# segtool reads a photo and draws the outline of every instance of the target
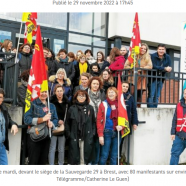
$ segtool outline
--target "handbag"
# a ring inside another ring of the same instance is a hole
[[[64,119],[64,124],[60,125],[57,126],[59,127],[55,127],[57,128],[53,130],[52,133],[53,136],[60,136],[64,134],[65,130],[65,126],[64,125],[66,120],[66,116],[68,107],[68,104],[66,104],[66,107]]]
[[[38,142],[42,140],[43,140],[48,137],[49,133],[49,130],[47,124],[46,126],[46,122],[44,122],[40,124],[35,126],[31,127],[28,132],[30,135],[31,140],[34,142]]]

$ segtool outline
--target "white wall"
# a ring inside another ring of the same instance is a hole
[[[169,109],[163,108],[154,109],[146,108],[141,108],[139,109],[138,110],[138,115],[139,121],[146,121],[146,123],[144,124],[139,124],[137,130],[133,132],[133,133],[130,137],[130,156],[129,163],[133,165],[168,165],[170,161],[170,156],[172,144],[172,142],[170,139],[170,133],[174,111],[176,109],[170,108]],[[186,151],[184,151],[180,158],[180,163],[186,163]],[[124,145],[124,152],[127,153],[126,146],[126,142]]]
[[[150,41],[150,42],[159,43],[163,43],[167,45],[181,46],[181,23],[186,20],[186,13],[143,13],[139,12],[138,15],[140,30],[141,40]],[[132,30],[135,14],[136,13],[109,13],[109,38],[112,37],[117,36],[131,38],[132,34]]]
[[[10,133],[10,129],[8,134],[9,138],[9,152],[7,152],[8,158],[8,164],[11,165],[19,165],[20,163],[20,159],[21,143],[21,135],[22,131],[20,128],[19,131],[14,137],[14,135]],[[20,107],[11,107],[7,109],[13,121],[15,121],[18,125],[22,125],[22,108]]]

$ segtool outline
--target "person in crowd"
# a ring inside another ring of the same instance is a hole
[[[57,72],[59,68],[61,68],[65,69],[67,77],[68,78],[72,81],[75,75],[75,71],[73,63],[69,62],[69,60],[67,56],[67,51],[64,49],[60,49],[56,57],[55,68],[55,73]]]
[[[102,82],[99,77],[92,77],[89,81],[88,85],[89,89],[88,88],[88,93],[90,100],[90,105],[93,106],[94,110],[95,118],[97,118],[98,109],[101,102],[105,100],[106,97],[103,89],[102,88],[103,85]],[[91,164],[95,165],[98,164],[99,160],[100,150],[99,139],[96,131],[96,134],[94,138],[94,148],[95,146],[94,158]]]
[[[110,71],[106,69],[104,70],[103,71],[100,76],[99,76],[103,84],[103,89],[106,95],[107,92],[107,89],[112,86],[113,86],[114,82],[113,76],[112,75]]]
[[[54,80],[54,76],[51,76],[49,79],[49,84],[48,84],[50,91],[50,95],[51,97],[54,93],[54,89],[57,84],[59,84],[64,87],[64,91],[65,89],[64,94],[69,98],[67,99],[71,100],[72,96],[71,83],[70,79],[68,78],[67,77],[65,70],[66,69],[60,68],[59,68],[55,76],[55,78]]]
[[[99,107],[97,117],[97,131],[99,138],[99,142],[101,146],[100,158],[99,163],[101,165],[106,165],[107,160],[110,153],[110,165],[117,165],[118,149],[118,139],[119,137],[119,142],[121,141],[121,137],[120,133],[117,132],[120,131],[124,128],[122,126],[118,126],[118,97],[117,99],[118,94],[117,89],[114,87],[109,87],[107,93],[107,99],[102,102]]]
[[[19,76],[26,70],[30,70],[32,61],[32,48],[30,44],[28,43],[26,43],[22,45],[19,49],[18,60],[19,58]],[[20,81],[21,81],[20,77],[19,80]]]
[[[130,94],[129,89],[129,82],[125,81],[123,81],[122,84],[122,88],[123,96],[125,101],[127,112],[129,125],[130,127],[130,134],[132,134],[132,129],[135,130],[137,130],[138,122],[138,117],[136,108],[136,104],[133,96]],[[122,138],[120,146],[120,156],[121,158],[122,148],[124,138]]]
[[[78,50],[76,54],[76,61],[79,61],[79,57],[83,54],[84,54],[82,50]]]
[[[67,56],[68,56],[69,60],[69,62],[72,62],[74,66],[75,65],[77,64],[77,61],[73,52],[69,52]]]
[[[87,61],[86,62],[86,57],[83,53],[82,55],[80,55],[78,63],[74,66],[75,70],[74,86],[74,87],[80,85],[81,83],[80,79],[80,75],[83,73],[89,72],[89,69],[90,67]]]
[[[54,104],[55,105],[58,117],[58,126],[63,125],[64,125],[66,119],[67,113],[69,106],[69,102],[68,98],[64,95],[65,90],[64,87],[59,84],[57,84],[54,88],[54,95],[50,98],[50,102]],[[52,136],[49,150],[49,165],[54,165],[55,159],[55,154],[57,142],[58,142],[58,163],[59,165],[63,165],[64,164],[65,150],[65,137],[64,133],[58,136]]]
[[[21,84],[18,88],[17,94],[18,98],[18,105],[22,107],[23,107],[23,111],[24,111],[25,105],[25,100],[27,88],[29,77],[30,74],[30,70],[26,70],[24,71],[23,71],[20,77],[21,81]]]
[[[125,62],[127,60],[128,56],[128,52],[126,47],[124,46],[122,46],[120,50],[120,54],[125,58]]]
[[[29,126],[29,128],[32,126],[38,125],[44,122],[45,122],[48,127],[48,128],[52,128],[57,125],[58,121],[58,118],[55,106],[51,103],[50,104],[50,111],[49,113],[49,108],[47,105],[47,99],[48,95],[47,91],[41,91],[40,94],[39,98],[35,99],[32,103],[31,101],[31,106],[29,110],[24,114],[24,123]],[[50,142],[50,137],[48,137],[40,141],[36,142],[32,141],[29,134],[28,133],[27,143],[28,153],[29,165],[46,165],[48,158]]]
[[[114,79],[114,84],[116,88],[117,84],[117,79],[118,74],[122,74],[122,72],[117,72],[115,71],[122,70],[123,70],[125,62],[125,60],[123,56],[121,56],[120,51],[117,47],[114,47],[110,52],[110,56],[111,66],[110,64],[109,68],[112,72]]]
[[[48,51],[48,54],[46,58],[45,57],[46,61],[45,59],[45,64],[47,65],[48,73],[48,77],[49,77],[54,74],[55,74],[54,70],[55,66],[55,56],[54,52],[50,49],[46,50],[48,49],[46,48],[43,49],[44,53],[44,57],[46,52],[46,55]]]
[[[110,64],[111,63],[110,58],[110,56],[107,56],[106,61],[110,62],[108,63]],[[106,66],[106,68],[107,68],[107,67]]]
[[[88,83],[91,76],[89,73],[82,73],[80,76],[81,84],[75,87],[73,91],[73,97],[77,91],[80,90],[84,90],[88,92]]]
[[[171,140],[173,140],[173,142],[171,152],[170,165],[178,165],[180,156],[182,152],[183,152],[186,147],[186,128],[185,124],[186,114],[186,89],[184,89],[183,93],[183,97],[177,105],[177,107],[176,107],[172,122],[171,135]]]
[[[72,165],[86,165],[90,162],[92,161],[92,155],[94,150],[93,147],[93,138],[95,134],[96,128],[96,124],[93,106],[89,105],[89,97],[86,91],[82,90],[78,90],[75,94],[73,98],[73,102],[74,104],[70,107],[68,111],[67,118],[65,126],[66,130],[66,135],[68,139],[69,137],[69,146],[68,163]]]
[[[86,55],[86,59],[90,65],[93,63],[97,62],[96,61],[93,56],[93,54],[91,50],[89,49],[87,49],[84,54]]]
[[[16,53],[17,52],[17,48],[15,47],[13,47],[12,50],[13,53]]]
[[[97,54],[97,62],[100,68],[100,72],[102,72],[105,68],[110,66],[110,63],[109,62],[104,60],[104,55],[102,51],[98,51]]]
[[[171,59],[169,55],[167,54],[166,53],[166,46],[163,44],[159,44],[157,48],[157,52],[151,55],[151,57],[153,68],[154,70],[155,68],[156,72],[153,72],[153,76],[157,76],[157,78],[151,78],[148,83],[148,96],[147,103],[148,101],[147,107],[152,108],[157,108],[159,99],[165,78],[166,73],[170,73],[172,70],[171,63]]]
[[[99,63],[92,63],[90,66],[90,72],[91,76],[95,77],[93,76],[99,76],[100,74],[100,68],[98,64]]]
[[[12,50],[12,48],[13,44],[11,40],[7,39],[5,39],[1,47],[0,52],[5,53],[7,54],[0,54],[0,57],[1,61],[6,60],[11,61],[9,60],[14,59],[15,55],[15,54]],[[2,64],[2,68],[3,70],[3,66]],[[12,52],[13,55],[11,55]]]
[[[6,152],[6,150],[9,151],[9,146],[8,133],[8,129],[12,128],[11,129],[11,134],[12,132],[14,136],[18,131],[18,126],[11,118],[8,112],[8,111],[7,107],[3,104],[3,100],[5,95],[4,91],[1,87],[0,90],[0,165],[8,165],[8,160]]]
[[[141,102],[142,100],[142,96],[144,91],[146,91],[147,83],[146,77],[147,73],[148,72],[144,69],[152,69],[152,64],[151,57],[150,57],[148,45],[146,43],[142,43],[140,48],[140,52],[138,56],[137,57],[137,61],[135,67],[137,68],[141,68],[138,71],[138,76],[139,74],[137,81],[137,102]],[[129,83],[133,85],[134,85],[134,79],[133,70],[132,72],[132,76],[130,72],[128,72],[129,77],[128,78]],[[131,64],[129,60],[127,60],[124,67],[126,69],[131,69]],[[134,92],[134,88],[133,87],[131,93],[133,96]],[[137,107],[141,107],[141,103],[137,104]]]

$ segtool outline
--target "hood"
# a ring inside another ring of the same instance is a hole
[[[53,75],[49,77],[49,81],[52,83],[54,83],[58,84],[57,79],[56,80],[55,75]],[[64,86],[70,86],[71,85],[71,81],[68,77],[65,81],[64,79]]]

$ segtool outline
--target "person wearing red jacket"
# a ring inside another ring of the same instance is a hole
[[[120,138],[119,141],[121,141],[121,137],[120,133],[117,132],[120,131],[124,128],[122,126],[118,126],[118,121],[117,123],[118,117],[118,104],[117,95],[118,97],[117,89],[114,87],[109,87],[107,93],[107,99],[101,103],[98,110],[97,119],[97,131],[99,139],[99,142],[102,146],[100,156],[99,164],[101,165],[105,165],[107,161],[109,154],[110,156],[110,165],[117,165],[118,147],[118,137]]]
[[[122,74],[122,71],[121,72],[117,72],[118,70],[123,70],[124,68],[125,62],[125,58],[120,54],[120,50],[118,48],[114,47],[114,49],[113,47],[110,53],[110,56],[111,64],[108,68],[111,70],[114,77],[115,86],[116,88],[117,82],[118,73]]]

